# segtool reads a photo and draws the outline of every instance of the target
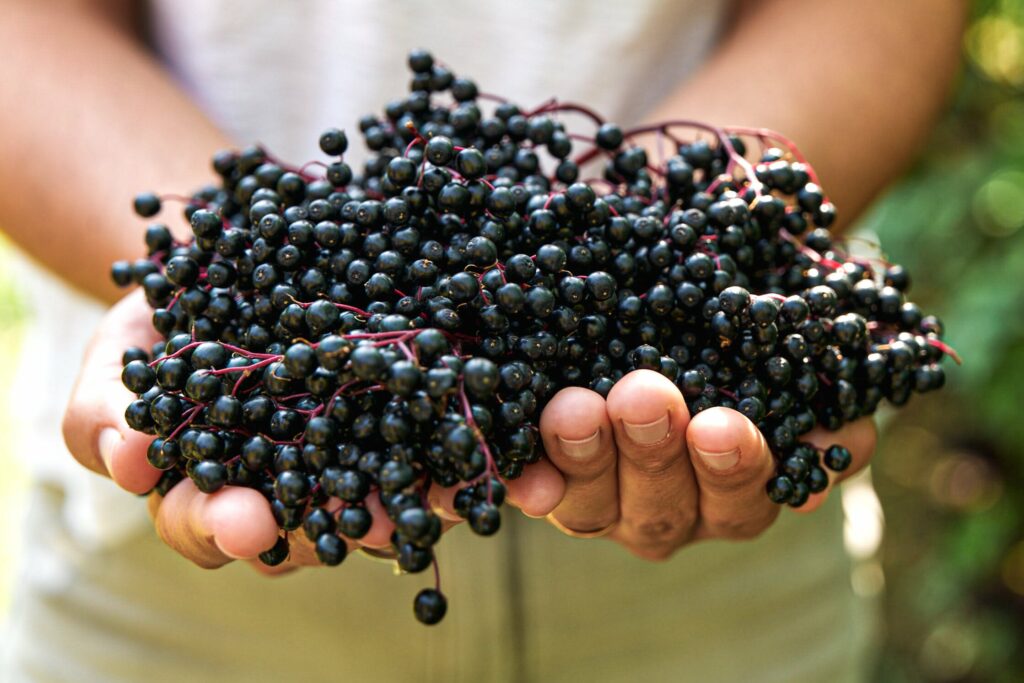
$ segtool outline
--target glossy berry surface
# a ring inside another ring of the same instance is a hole
[[[121,380],[138,397],[125,408],[128,425],[154,437],[146,459],[164,473],[154,490],[164,493],[187,476],[206,494],[228,485],[250,487],[265,496],[284,535],[259,558],[270,566],[287,559],[291,534],[305,535],[322,564],[338,565],[375,524],[369,510],[379,506],[395,526],[390,545],[401,569],[412,574],[433,566],[443,523],[425,502],[433,487],[459,486],[454,509],[482,537],[499,532],[507,482],[543,456],[537,424],[547,402],[562,387],[579,386],[605,395],[624,374],[640,368],[661,373],[679,388],[692,415],[715,406],[737,409],[763,432],[777,463],[765,493],[773,502],[799,507],[853,463],[849,450],[837,444],[821,452],[801,439],[817,425],[833,430],[873,413],[883,400],[898,406],[945,383],[943,325],[906,298],[912,278],[895,263],[851,257],[842,238],[828,231],[836,212],[811,168],[788,139],[770,131],[674,123],[625,128],[586,108],[552,101],[527,109],[488,94],[417,49],[409,55],[411,90],[358,124],[369,156],[358,168],[348,163],[349,136],[333,127],[316,140],[328,160],[292,167],[258,147],[216,153],[212,164],[221,181],[186,198],[182,219],[193,235],[180,243],[162,222],[145,228],[147,258],[112,266],[115,283],[142,287],[163,342],[152,350],[126,349]],[[416,617],[437,624],[448,607],[438,583],[415,597]],[[153,217],[175,198],[143,193],[133,203],[139,216]]]
[[[439,623],[443,618],[447,610],[447,600],[443,594],[436,590],[428,588],[421,591],[417,594],[414,603],[414,612],[417,619],[422,623],[428,625],[433,625]]]

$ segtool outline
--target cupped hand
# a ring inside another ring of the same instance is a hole
[[[613,387],[607,398],[581,388],[562,389],[547,406],[540,420],[545,452],[567,482],[563,500],[549,516],[549,521],[568,534],[582,537],[607,536],[642,558],[662,560],[692,541],[715,538],[746,539],[756,537],[771,525],[781,509],[767,498],[765,485],[776,469],[766,441],[753,423],[736,411],[715,407],[691,417],[679,389],[667,378],[647,369],[629,374]],[[799,511],[812,511],[821,505],[834,485],[866,465],[874,451],[876,434],[872,420],[863,418],[834,433],[818,428],[801,438],[821,449],[839,442],[852,452],[853,464],[841,474],[830,473],[829,489],[813,495]]]
[[[151,327],[152,311],[139,290],[125,297],[104,316],[89,345],[63,420],[63,435],[72,455],[84,466],[111,479],[122,488],[141,495],[151,490],[162,474],[147,461],[147,447],[154,437],[131,430],[124,419],[125,407],[136,397],[121,383],[122,354],[129,345],[148,349],[161,338]],[[158,535],[173,549],[202,568],[216,568],[238,559],[250,560],[258,570],[274,575],[301,566],[319,565],[313,546],[301,530],[289,534],[290,552],[288,560],[274,568],[265,566],[254,558],[274,545],[281,534],[268,502],[257,490],[229,485],[212,494],[202,494],[188,478],[175,485],[165,496],[150,494],[149,507]],[[533,466],[512,486],[518,505],[528,513],[538,516],[548,513],[561,499],[565,484],[557,471],[546,461]],[[367,497],[367,507],[374,519],[369,533],[357,541],[346,538],[349,551],[357,548],[388,549],[393,526],[376,496]],[[447,527],[460,521],[453,509],[454,489],[433,488],[429,499]],[[329,510],[341,505],[335,498],[326,505]]]
[[[716,407],[691,418],[679,390],[665,377],[650,371],[636,371],[617,383],[606,400],[586,389],[570,388],[560,391],[545,408],[540,425],[546,457],[525,469],[521,477],[508,483],[508,500],[530,517],[546,517],[561,530],[573,536],[607,536],[641,557],[662,560],[690,541],[708,538],[750,539],[768,528],[780,509],[767,499],[764,487],[774,468],[766,443],[752,423],[735,411]],[[120,383],[122,353],[129,346],[149,348],[160,338],[151,326],[151,311],[140,292],[134,292],[113,307],[104,318],[91,341],[63,420],[64,437],[73,456],[82,464],[136,494],[150,491],[162,474],[147,461],[146,450],[153,437],[129,429],[123,411],[134,396]],[[162,497],[152,493],[148,504],[158,534],[169,546],[199,566],[213,568],[244,558],[266,573],[279,573],[299,566],[318,565],[313,546],[300,531],[292,534],[290,559],[275,568],[266,567],[253,558],[274,545],[280,533],[267,500],[255,490],[232,486],[204,495],[186,478]],[[871,420],[862,420],[834,433],[818,429],[803,437],[820,448],[839,442],[851,449],[854,464],[841,475],[832,475],[831,486],[866,465],[874,449],[875,433]],[[393,526],[376,497],[366,501],[374,521],[369,533],[357,541],[345,539],[349,548],[388,548]],[[454,488],[432,488],[429,501],[448,527],[460,521],[453,508]],[[815,494],[801,510],[815,510],[829,493]]]

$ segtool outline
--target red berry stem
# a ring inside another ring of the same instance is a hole
[[[952,358],[958,365],[962,365],[962,357],[956,352],[954,348],[942,341],[931,337],[927,337],[926,341],[928,344],[933,346]]]

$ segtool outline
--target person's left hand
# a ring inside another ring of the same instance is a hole
[[[661,561],[692,541],[714,538],[751,539],[766,530],[778,515],[781,507],[768,499],[765,488],[776,467],[765,440],[753,423],[736,411],[715,407],[691,417],[679,389],[667,378],[648,369],[633,372],[615,384],[606,400],[587,389],[567,388],[558,393],[546,407],[541,419],[541,431],[547,456],[564,477],[567,486],[563,500],[547,518],[562,531],[577,537],[606,536],[642,558]],[[875,448],[876,432],[872,419],[862,419],[832,433],[819,427],[801,438],[821,449],[840,442],[852,452],[853,464],[841,474],[830,473],[830,487],[866,466]],[[823,504],[829,490],[812,496],[799,511],[808,513]]]
[[[149,347],[160,338],[151,325],[152,312],[139,289],[126,296],[104,316],[88,349],[63,420],[63,433],[70,452],[82,465],[113,480],[120,487],[137,494],[149,493],[162,474],[147,461],[147,447],[154,437],[129,429],[124,416],[125,407],[136,397],[121,383],[121,356],[127,346]],[[320,565],[312,545],[301,531],[291,534],[290,553],[286,562],[271,568],[254,559],[275,544],[280,532],[267,499],[255,489],[229,485],[211,494],[203,494],[188,477],[174,485],[165,497],[152,493],[149,497],[149,509],[157,533],[164,542],[188,560],[203,568],[217,568],[237,559],[249,560],[256,569],[266,574],[277,574],[300,567]],[[565,488],[562,478],[546,459],[525,468],[521,478],[509,483],[509,493],[525,513],[540,517],[557,505]],[[349,550],[361,548],[388,554],[393,526],[377,496],[370,495],[365,503],[374,520],[369,532],[359,539],[345,539]],[[453,500],[457,487],[431,487],[429,499],[446,529],[462,520],[455,514]],[[340,501],[332,498],[327,509],[333,510],[340,506]]]

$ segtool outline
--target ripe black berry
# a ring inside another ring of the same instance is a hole
[[[334,156],[340,156],[347,150],[348,142],[345,132],[336,128],[332,128],[321,134],[319,141],[319,145],[322,151],[326,154]]]
[[[481,502],[472,506],[469,511],[469,521],[471,529],[476,533],[483,536],[488,536],[497,532],[500,526],[500,513],[497,507],[493,503]]]
[[[338,519],[338,531],[347,537],[354,540],[360,539],[367,534],[372,525],[372,517],[368,511],[364,508],[356,507],[345,507]]]
[[[830,469],[836,472],[841,472],[847,469],[852,462],[852,455],[848,449],[840,445],[834,445],[825,450],[823,457],[823,463]]]
[[[284,562],[289,557],[289,544],[286,537],[279,537],[272,548],[259,554],[258,559],[264,564],[268,566],[276,566]]]
[[[617,125],[611,124],[602,124],[597,131],[595,138],[598,145],[602,148],[608,150],[616,150],[623,142],[624,138],[622,130]]]
[[[137,394],[142,394],[151,388],[154,384],[156,380],[156,374],[148,365],[144,360],[134,360],[125,365],[122,371],[122,381],[128,389]]]
[[[337,566],[344,560],[347,554],[347,548],[345,542],[340,538],[332,533],[326,532],[320,535],[316,540],[315,545],[315,550],[318,560],[328,566]]]
[[[421,591],[417,594],[414,604],[414,612],[418,620],[422,623],[429,625],[437,624],[442,620],[447,610],[447,601],[444,595],[437,590],[428,588]]]
[[[788,502],[792,497],[795,489],[792,481],[788,476],[781,475],[773,478],[768,482],[767,487],[768,496],[773,502],[781,504]]]
[[[221,488],[227,483],[228,475],[226,467],[222,463],[212,460],[202,460],[196,464],[192,471],[192,478],[199,490],[207,494],[215,492]]]
[[[138,194],[134,199],[134,208],[136,213],[142,217],[151,217],[157,214],[161,208],[161,200],[153,193],[146,193]]]
[[[274,483],[274,495],[285,505],[291,507],[297,506],[305,500],[309,493],[309,485],[307,477],[296,470],[285,470],[278,475]]]
[[[874,412],[884,399],[895,406],[945,383],[943,325],[905,297],[911,280],[903,267],[849,259],[843,241],[828,230],[836,210],[790,143],[767,131],[760,161],[748,154],[740,129],[698,136],[677,122],[626,129],[581,106],[552,102],[529,108],[483,96],[476,85],[417,49],[409,55],[410,91],[358,122],[369,154],[357,170],[338,157],[349,151],[345,132],[332,127],[318,141],[329,162],[287,166],[259,147],[217,153],[212,162],[220,182],[185,199],[191,237],[181,244],[166,224],[145,227],[146,258],[113,264],[111,276],[120,285],[139,284],[153,310],[152,324],[167,343],[124,352],[122,381],[137,397],[124,412],[129,427],[154,436],[146,458],[164,472],[154,490],[163,495],[186,476],[208,493],[228,484],[256,489],[269,500],[276,522],[283,531],[303,529],[324,565],[343,561],[347,540],[365,537],[373,522],[367,507],[379,502],[396,526],[391,547],[405,572],[425,571],[433,562],[442,522],[423,505],[433,486],[459,487],[454,509],[481,536],[498,532],[506,484],[543,456],[536,425],[547,402],[563,386],[581,386],[605,395],[631,369],[657,371],[679,388],[692,415],[715,406],[738,410],[761,430],[776,460],[766,496],[797,508],[828,486],[829,473],[850,468],[850,452],[838,444],[821,453],[800,438],[818,426],[833,430]],[[437,586],[417,597],[417,615],[429,624],[441,619],[446,603]],[[649,132],[675,142],[650,158],[636,138]],[[136,212],[147,217],[161,210],[160,197],[143,193],[136,200]],[[287,535],[260,558],[273,565],[288,557]],[[580,171],[603,159],[594,175]],[[578,127],[566,111],[584,114]]]

